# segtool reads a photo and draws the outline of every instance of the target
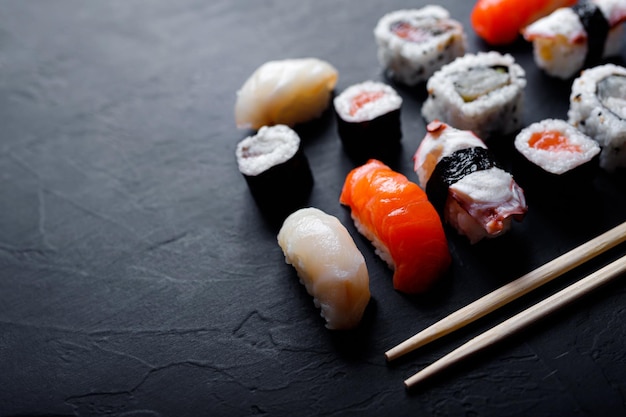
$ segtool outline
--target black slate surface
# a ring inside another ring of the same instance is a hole
[[[340,218],[365,256],[370,271],[372,299],[360,329],[346,333],[329,332],[276,242],[276,229],[259,212],[235,163],[235,144],[250,133],[234,128],[235,92],[258,65],[273,59],[313,56],[330,61],[340,72],[337,91],[367,79],[385,80],[378,65],[372,29],[384,12],[423,5],[418,2],[369,0],[349,3],[324,0],[194,1],[39,1],[5,0],[0,5],[0,416],[243,416],[247,415],[470,416],[613,416],[626,414],[626,289],[621,279],[409,393],[401,385],[404,379],[473,336],[616,257],[621,251],[615,250],[496,313],[393,364],[385,363],[383,352],[452,311],[625,220],[626,175],[603,173],[572,190],[542,190],[540,184],[520,182],[528,194],[529,215],[502,239],[473,245],[446,228],[453,259],[451,271],[431,293],[410,298],[391,289],[391,273],[357,232],[338,198],[346,174],[355,165],[341,147],[332,113],[298,128],[316,181],[308,203]],[[565,118],[571,81],[551,80],[534,66],[530,44],[520,41],[499,50],[512,53],[528,73],[525,125],[547,117]],[[402,150],[392,166],[414,180],[411,157],[426,129],[418,111],[425,97],[424,86],[410,88],[394,85],[404,98]],[[472,1],[441,1],[466,28],[470,52],[490,49],[470,30],[469,19]],[[510,139],[491,147],[520,179],[525,171],[515,165]]]

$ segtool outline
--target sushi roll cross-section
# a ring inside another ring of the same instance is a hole
[[[512,133],[521,128],[523,121],[524,91],[526,84],[525,73],[521,66],[517,64],[511,55],[492,51],[465,55],[444,66],[427,81],[428,96],[422,107],[422,115],[427,122],[438,120],[460,129],[473,131],[477,135],[486,140],[500,134],[504,135]]]
[[[334,99],[334,106],[337,118],[338,132],[341,140],[346,151],[358,158],[366,160],[372,158],[383,159],[399,149],[399,145],[402,135],[400,115],[401,111],[402,99],[392,87],[383,83],[372,81],[367,81],[348,87]]]
[[[252,194],[260,208],[271,220],[280,222],[292,211],[305,205],[314,182],[308,161],[301,147],[301,140],[297,133],[286,125],[263,126],[257,133],[244,139],[238,143],[235,152],[239,170],[244,177]]]
[[[373,245],[378,256],[382,258],[393,271],[393,286],[396,290],[410,294],[421,293],[429,289],[449,268],[451,260],[447,241],[440,218],[424,192],[419,186],[378,160],[373,159],[350,171],[346,178],[340,197],[340,203],[349,207],[356,227]]]
[[[582,132],[598,142],[601,148],[600,159],[600,167],[608,171],[613,171],[619,168],[626,168],[626,68],[611,63],[584,70],[579,77],[574,80],[570,95],[570,107],[568,111],[568,121],[575,126]]]
[[[526,199],[523,191],[510,174],[503,169],[491,154],[482,140],[470,131],[456,129],[441,122],[433,121],[427,127],[427,133],[414,155],[414,169],[418,176],[421,187],[425,189],[429,199],[442,215],[445,221],[452,226],[462,235],[467,236],[471,243],[476,243],[485,238],[493,238],[501,235],[511,228],[512,219],[521,220],[527,211]]]
[[[301,282],[313,299],[315,306],[321,310],[321,316],[325,319],[327,328],[335,330],[352,329],[359,324],[370,299],[369,276],[364,257],[356,246],[350,234],[337,218],[316,208],[301,208],[286,218],[277,236],[278,244],[282,248],[286,262],[294,267]]]
[[[441,6],[429,5],[419,9],[396,10],[385,15],[380,19],[375,28],[374,33],[378,48],[378,59],[388,75],[397,82],[412,86],[427,80],[433,73],[443,65],[464,54],[467,47],[465,34],[462,26],[458,21],[451,19],[448,11]]]
[[[552,119],[547,119],[534,123],[523,129],[516,137],[514,143],[515,148],[529,163],[530,167],[523,171],[529,171],[536,180],[536,186],[545,186],[553,188],[571,185],[578,186],[586,179],[591,179],[598,168],[600,148],[597,142],[587,136],[564,120]]]
[[[248,78],[238,92],[235,107],[235,119],[237,127],[242,128],[258,129],[263,126],[279,124],[284,124],[292,127],[296,124],[306,122],[319,117],[330,104],[330,99],[338,78],[338,71],[328,62],[315,58],[301,58],[270,61],[263,64]]]

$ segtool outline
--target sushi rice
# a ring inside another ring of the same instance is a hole
[[[272,221],[282,222],[286,216],[296,209],[302,207],[307,201],[314,182],[310,166],[302,148],[299,135],[287,125],[262,126],[257,133],[242,140],[238,143],[235,152],[238,167],[259,207]]]
[[[523,121],[524,91],[526,84],[525,73],[522,67],[516,63],[511,55],[492,51],[465,55],[444,66],[429,79],[427,85],[428,97],[424,103],[421,112],[427,122],[438,120],[461,130],[470,130],[483,139],[488,140],[496,134],[510,134],[521,128]]]
[[[297,133],[286,125],[263,126],[257,133],[257,134],[246,138],[239,142],[236,148],[236,156],[240,172],[244,175],[251,176],[256,176],[268,170],[272,167],[286,162],[295,156],[300,147],[300,138]]]
[[[394,11],[383,16],[376,25],[374,33],[378,49],[378,59],[380,63],[391,78],[401,83],[412,86],[427,80],[431,75],[443,65],[464,54],[467,48],[467,42],[463,27],[458,21],[451,19],[448,11],[441,6],[429,5],[419,9],[406,9]]]
[[[356,159],[364,161],[371,158],[387,159],[385,157],[392,157],[399,148],[399,144],[402,136],[400,112],[401,114],[402,99],[392,87],[380,82],[366,81],[349,87],[334,99],[334,106],[337,119],[337,126],[339,135],[345,150]]]
[[[564,120],[547,119],[532,124],[521,131],[516,137],[514,143],[515,147],[526,159],[550,173],[558,175],[564,174],[591,161],[600,152],[600,148],[596,142],[582,133]],[[544,146],[540,145],[542,140],[548,143]],[[544,134],[552,135],[540,137]]]
[[[578,129],[598,142],[601,148],[600,159],[600,167],[608,171],[613,171],[619,167],[626,167],[626,68],[613,64],[606,64],[585,70],[573,81],[570,97],[570,107],[568,111],[568,121]]]
[[[354,123],[370,121],[400,108],[402,104],[402,99],[393,88],[383,83],[372,81],[365,81],[365,82],[353,85],[347,88],[339,95],[334,100],[335,109],[343,120]],[[353,106],[353,102],[364,93],[369,94],[374,97],[361,105],[357,107]]]

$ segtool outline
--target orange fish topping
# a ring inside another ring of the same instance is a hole
[[[537,132],[533,134],[528,142],[529,146],[536,149],[540,149],[553,152],[581,152],[580,146],[571,144],[568,138],[557,131],[546,131],[544,132]]]
[[[475,4],[470,16],[471,24],[477,35],[492,45],[502,45],[514,42],[523,28],[542,17],[548,15],[558,8],[571,6],[577,2],[575,0],[478,0]]]
[[[445,273],[451,264],[451,258],[445,233],[439,215],[428,199],[425,191],[402,174],[393,170],[381,161],[371,159],[365,164],[350,171],[347,176],[340,197],[340,203],[350,207],[353,217],[366,237],[385,248],[382,252],[387,252],[392,260],[390,264],[394,270],[393,279],[394,289],[411,294],[424,292],[433,285],[435,281]]]
[[[377,100],[384,96],[384,92],[380,91],[372,92],[366,91],[360,93],[353,98],[351,102],[350,115],[353,116],[366,104]]]

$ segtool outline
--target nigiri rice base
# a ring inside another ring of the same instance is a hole
[[[393,271],[395,271],[395,263],[387,246],[368,228],[363,225],[355,214],[352,211],[351,216],[358,231],[369,240],[374,247],[375,248],[375,252],[382,260],[386,262],[389,268]]]

